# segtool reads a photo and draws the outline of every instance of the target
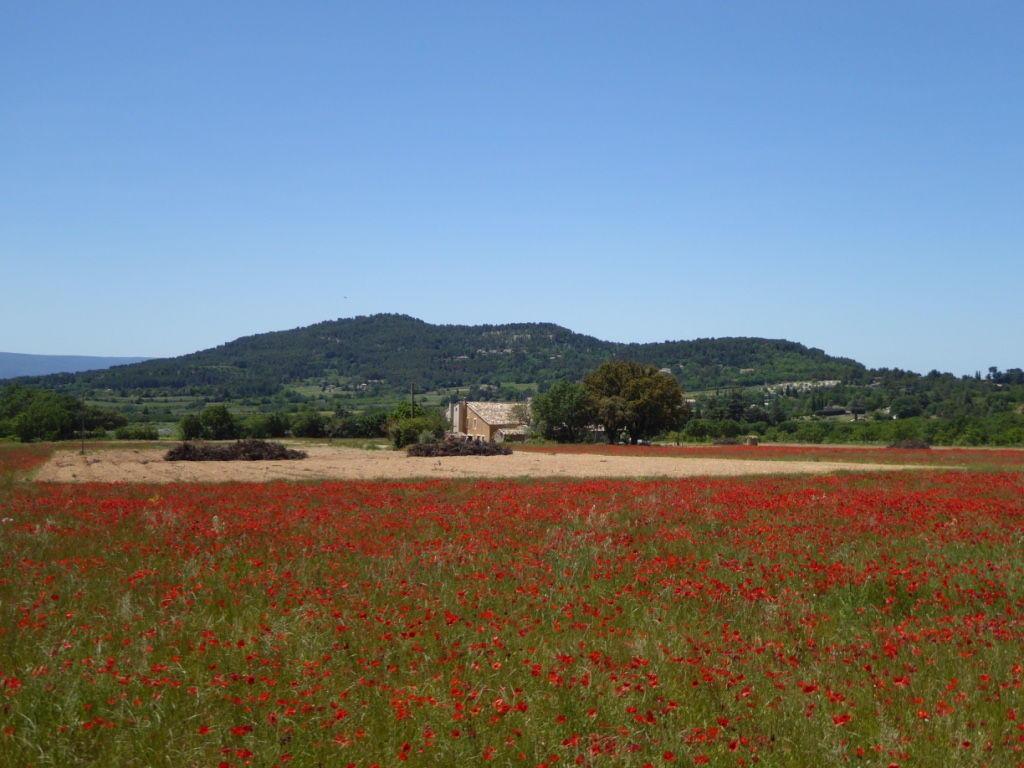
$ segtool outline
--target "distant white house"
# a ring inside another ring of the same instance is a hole
[[[448,418],[453,434],[486,440],[490,442],[520,441],[525,439],[529,432],[528,424],[524,419],[523,412],[524,406],[529,407],[527,403],[503,402],[486,402],[461,400],[450,404],[448,411]]]

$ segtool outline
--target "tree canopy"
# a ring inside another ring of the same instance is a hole
[[[596,419],[604,427],[607,440],[613,443],[618,441],[625,432],[631,442],[652,437],[664,431],[676,428],[684,418],[685,408],[682,389],[674,378],[655,367],[632,361],[614,360],[604,363],[585,377],[584,385],[593,403]]]
[[[547,392],[535,397],[532,404],[532,413],[535,426],[544,437],[561,442],[578,442],[584,439],[588,428],[593,422],[596,416],[596,411],[589,392],[583,384],[561,381],[552,385]]]
[[[63,394],[15,385],[0,389],[0,435],[12,435],[24,442],[43,440],[49,441],[66,440],[82,436],[82,429],[87,437],[123,426],[128,423],[124,416],[108,410],[84,404],[81,400]]]
[[[76,392],[106,389],[131,394],[186,392],[222,400],[246,396],[275,394],[290,383],[309,382],[348,388],[375,387],[390,393],[406,392],[413,384],[419,391],[500,384],[504,382],[530,382],[545,387],[559,380],[577,381],[607,358],[625,358],[659,366],[669,366],[685,387],[698,388],[740,381],[752,384],[806,378],[864,378],[864,365],[792,341],[743,337],[632,344],[605,341],[549,323],[522,323],[503,325],[433,325],[405,315],[383,314],[328,321],[305,327],[239,338],[217,347],[174,358],[158,359],[96,371],[53,375],[32,380],[33,384]]]

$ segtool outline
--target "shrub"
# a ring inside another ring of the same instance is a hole
[[[204,438],[214,440],[224,440],[237,439],[241,434],[240,424],[225,405],[208,406],[200,415],[200,420],[202,424]]]
[[[271,414],[258,414],[251,417],[246,424],[245,431],[247,437],[257,439],[264,439],[270,437],[279,438],[285,436],[289,429],[289,420],[285,414],[275,413]]]
[[[267,432],[270,437],[284,437],[288,432],[290,428],[290,421],[288,416],[283,413],[274,413],[266,416],[266,426]]]
[[[326,434],[331,437],[338,438],[378,438],[387,436],[389,415],[388,411],[373,411],[359,415],[354,415],[344,410],[338,410],[325,426]]]
[[[316,438],[325,436],[327,432],[327,421],[322,415],[315,411],[309,410],[300,413],[293,418],[291,426],[291,434],[296,437]]]
[[[388,416],[387,412],[381,411],[372,411],[359,416],[355,421],[355,425],[353,437],[367,437],[367,438],[387,436],[388,432],[387,424],[388,422]]]
[[[891,404],[890,408],[892,415],[899,419],[903,419],[920,416],[922,412],[922,408],[920,402],[917,398],[909,396],[904,396],[895,399]]]
[[[737,438],[744,432],[743,425],[736,421],[731,419],[724,419],[711,422],[712,435],[724,438]]]
[[[810,443],[817,444],[822,443],[830,432],[831,428],[828,423],[816,421],[799,421],[792,437],[798,442]]]
[[[446,426],[443,418],[439,413],[396,420],[389,424],[388,433],[394,447],[398,449],[420,442],[424,439],[440,439],[444,434]]]
[[[199,416],[195,414],[187,414],[181,420],[179,424],[179,428],[181,439],[186,441],[200,439],[204,436],[204,430],[202,422]]]
[[[710,436],[711,432],[711,422],[704,419],[692,419],[686,425],[681,434],[684,439],[693,440],[703,440]]]
[[[422,405],[413,402],[403,401],[394,407],[389,414],[389,418],[393,421],[399,421],[412,418],[421,417],[427,415],[427,411]]]

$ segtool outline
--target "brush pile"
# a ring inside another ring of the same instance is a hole
[[[511,449],[502,445],[489,442],[461,439],[449,436],[442,441],[427,442],[410,445],[407,449],[407,456],[426,457],[473,456],[484,456],[507,455],[512,453]]]
[[[168,451],[164,457],[166,461],[250,461],[273,460],[292,460],[306,458],[307,454],[302,451],[290,449],[280,443],[254,439],[237,440],[231,444],[214,444],[197,441],[184,442],[180,445]]]
[[[931,449],[931,444],[927,441],[919,439],[902,439],[891,443],[886,447],[896,449],[908,449],[912,450],[921,449]]]

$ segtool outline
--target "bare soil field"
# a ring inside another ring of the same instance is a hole
[[[81,455],[74,449],[58,450],[36,471],[35,480],[47,482],[259,482],[277,480],[311,480],[328,479],[387,480],[421,478],[507,478],[596,477],[621,478],[806,474],[827,474],[845,470],[861,472],[916,468],[906,465],[827,461],[773,461],[696,457],[559,454],[516,452],[509,456],[430,458],[407,457],[404,452],[363,450],[336,446],[301,446],[309,454],[307,459],[289,461],[173,462],[163,461],[164,449],[144,448],[104,449]]]

